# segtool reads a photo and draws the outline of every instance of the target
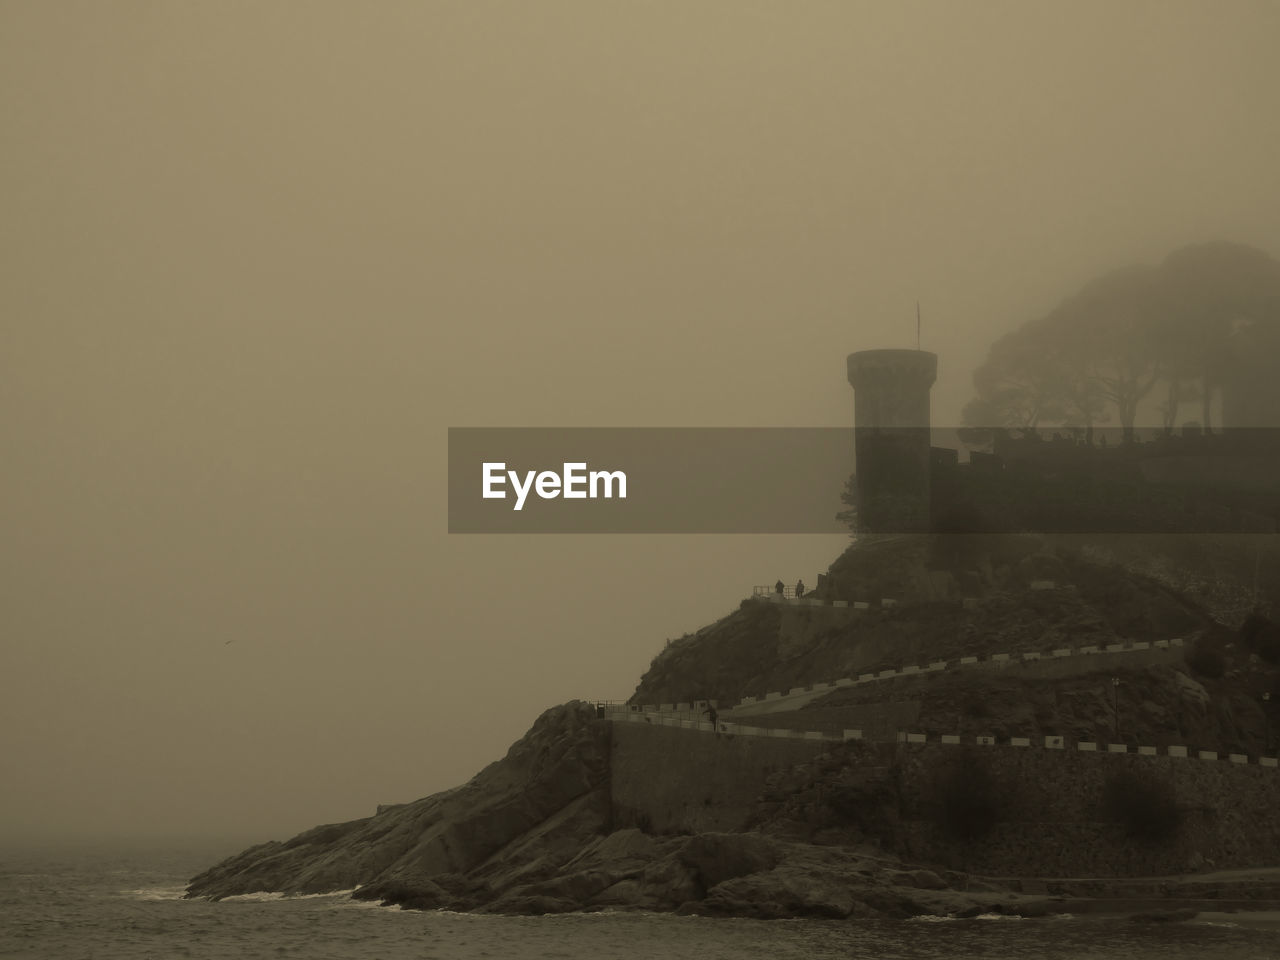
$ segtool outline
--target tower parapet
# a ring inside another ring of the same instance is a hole
[[[930,390],[936,379],[937,355],[921,350],[883,349],[854,352],[847,357],[848,379],[855,392],[855,454],[857,466],[858,530],[873,533],[927,532],[930,514]]]

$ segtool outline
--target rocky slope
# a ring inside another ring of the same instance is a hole
[[[489,766],[463,787],[386,810],[371,818],[313,828],[286,842],[259,844],[213,867],[190,882],[186,896],[216,899],[259,891],[304,894],[357,888],[353,896],[411,908],[536,914],[587,909],[643,909],[768,918],[788,916],[906,916],[929,913],[1041,910],[1036,900],[998,886],[902,865],[869,847],[820,847],[782,831],[652,837],[634,828],[611,831],[608,796],[608,720],[598,719],[594,707],[578,702],[547,710],[504,759]],[[761,816],[766,822],[773,807],[765,799]]]
[[[1055,679],[1020,677],[1016,671],[954,671],[935,676],[902,677],[887,685],[868,685],[836,690],[792,712],[752,717],[743,721],[759,726],[837,732],[850,728],[862,729],[867,736],[891,735],[899,729],[923,733],[935,740],[942,734],[991,735],[1003,744],[1013,737],[1064,736],[1071,740],[1164,747],[1172,744],[1254,756],[1273,755],[1280,730],[1280,715],[1267,716],[1270,706],[1251,685],[1253,679],[1268,679],[1273,671],[1246,663],[1223,678],[1197,676],[1190,667],[1153,666],[1145,669],[1117,668]],[[884,716],[885,724],[868,721],[872,713]],[[1122,681],[1116,688],[1111,685],[1113,675]]]
[[[1205,603],[1242,596],[1241,577],[1252,577],[1252,552],[1243,567],[1222,560],[1222,544],[1188,543],[1188,538],[1156,538],[1146,554],[1121,542],[1091,546],[1071,538],[1018,537],[968,538],[962,547],[952,538],[900,537],[855,544],[833,563],[819,594],[836,599],[877,599],[883,595],[904,600],[896,607],[843,616],[751,601],[710,626],[670,644],[653,662],[630,699],[634,703],[668,703],[713,698],[730,705],[743,697],[933,660],[1060,648],[1175,637],[1224,649],[1235,640],[1244,612],[1225,626]],[[1193,566],[1199,573],[1179,579],[1170,575],[1173,554],[1209,558]],[[1035,580],[1051,580],[1061,588],[1041,592],[1030,587]]]
[[[608,827],[608,721],[597,719],[594,707],[578,702],[546,711],[503,759],[490,765],[462,787],[386,810],[375,817],[314,828],[287,841],[262,844],[220,863],[191,881],[187,895],[215,898],[257,891],[277,891],[289,894],[317,893],[361,886],[392,891],[413,889],[423,897],[469,896],[472,890],[496,890],[517,884],[526,873],[548,869],[570,859]]]
[[[1044,913],[1044,897],[1025,897],[999,884],[903,865],[865,842],[866,836],[845,826],[843,847],[818,846],[778,822],[775,799],[763,798],[759,819],[765,828],[745,833],[653,836],[634,828],[610,830],[608,795],[608,720],[598,719],[592,705],[573,703],[548,710],[502,760],[490,765],[465,786],[384,811],[367,819],[313,828],[286,842],[260,844],[219,864],[190,881],[186,896],[216,899],[258,891],[306,894],[356,888],[353,896],[408,908],[532,914],[598,909],[642,909],[731,916],[905,917],[917,914],[1003,912]]]

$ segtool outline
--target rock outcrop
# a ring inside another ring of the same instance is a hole
[[[356,887],[383,893],[387,899],[431,906],[479,900],[493,887],[550,874],[598,836],[608,832],[609,722],[596,717],[595,707],[579,702],[547,710],[501,760],[491,764],[464,786],[390,809],[370,818],[314,828],[286,842],[259,845],[221,863],[192,880],[187,895],[215,898],[259,891],[276,891],[288,894],[316,893]]]
[[[968,879],[908,867],[869,848],[818,846],[778,831],[654,836],[635,828],[611,830],[609,798],[609,726],[588,703],[572,703],[546,711],[504,759],[491,765],[462,787],[407,804],[385,807],[371,818],[313,828],[286,842],[262,844],[220,863],[191,881],[186,896],[216,899],[258,891],[305,894],[356,888],[353,896],[411,908],[530,914],[607,909],[638,909],[763,918],[784,917],[906,916],[924,913],[1029,909],[1014,892],[982,883],[972,895],[949,888]]]
[[[355,889],[354,897],[410,908],[537,914],[583,910],[638,909],[734,917],[892,917],[1077,911],[1126,896],[1156,912],[1197,894],[1189,885],[1177,895],[1167,877],[1149,888],[1122,881],[1049,881],[1023,876],[1027,849],[1049,850],[1059,860],[1039,862],[1042,876],[1104,876],[1063,851],[1098,849],[1078,839],[1111,835],[1085,800],[1104,791],[1096,770],[1030,769],[1031,752],[1002,754],[1003,796],[1021,796],[1037,819],[1013,817],[991,836],[985,861],[942,834],[950,789],[916,760],[886,757],[873,737],[797,757],[765,748],[793,740],[714,741],[715,755],[687,754],[685,781],[674,776],[667,744],[657,740],[627,754],[629,737],[585,702],[548,709],[507,754],[461,787],[410,803],[378,807],[375,817],[313,828],[284,843],[262,843],[193,878],[187,896],[215,898],[265,891],[294,895]],[[1034,650],[1162,634],[1188,637],[1186,661],[1067,676],[972,671],[898,677],[892,684],[839,687],[794,712],[761,718],[764,725],[833,730],[887,723],[928,734],[981,732],[1002,738],[1063,734],[1099,742],[1116,735],[1139,744],[1201,744],[1255,756],[1274,741],[1262,692],[1280,690],[1272,625],[1256,616],[1238,638],[1169,584],[1072,551],[1052,555],[1034,538],[1000,538],[961,573],[978,585],[978,602],[923,600],[836,621],[791,622],[773,603],[749,601],[721,621],[669,645],[642,680],[635,699],[645,703],[724,699],[860,673],[892,655],[895,663]],[[897,586],[923,563],[920,541],[892,540],[842,556],[824,583],[830,595]],[[1220,849],[1239,860],[1241,844],[1269,801],[1220,803],[1202,781],[1213,769],[1188,765],[1194,812],[1225,810],[1222,830],[1188,829],[1187,849]],[[1050,807],[1069,822],[1053,846],[1038,823]],[[1030,590],[1037,578],[1068,581],[1064,589]],[[1222,894],[1246,902],[1253,894],[1222,881]],[[974,876],[942,865],[995,872],[1009,879]],[[660,728],[626,723],[653,737]]]

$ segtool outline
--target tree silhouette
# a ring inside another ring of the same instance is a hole
[[[1136,265],[1114,270],[1089,283],[1044,316],[1029,321],[996,341],[973,377],[975,394],[961,416],[969,431],[966,443],[983,442],[994,429],[1030,430],[1059,425],[1080,430],[1090,444],[1094,426],[1117,416],[1127,442],[1132,440],[1139,406],[1163,383],[1159,408],[1166,433],[1176,426],[1182,404],[1199,399],[1202,425],[1209,428],[1214,388],[1238,376],[1266,376],[1259,366],[1272,363],[1270,345],[1280,347],[1280,263],[1256,248],[1226,242],[1188,246],[1169,255],[1158,267]]]

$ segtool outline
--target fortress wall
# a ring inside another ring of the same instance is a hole
[[[882,638],[878,641],[866,642],[859,649],[858,666],[847,666],[850,677],[824,681],[831,687],[844,687],[906,675],[915,675],[954,670],[990,670],[1013,671],[1017,677],[1054,679],[1119,669],[1140,669],[1153,666],[1183,666],[1188,647],[1180,640],[1158,642],[1170,644],[1162,647],[1154,646],[1088,653],[1072,648],[1067,656],[1054,656],[1052,651],[1036,651],[1036,659],[1026,660],[1023,652],[996,654],[982,659],[970,657],[931,664],[923,656],[915,657],[921,662],[864,675],[859,672],[862,668],[885,663],[891,653],[911,659],[910,645],[897,643],[893,638]],[[736,706],[747,707],[740,715],[778,712],[798,709],[801,703],[795,701],[779,702],[772,711],[757,706],[789,695],[789,691],[767,691],[754,690]],[[812,684],[814,695],[805,699],[806,703],[827,692],[818,684]],[[724,703],[721,707],[726,711],[733,710],[734,704]],[[651,706],[632,705],[647,711]],[[940,671],[932,669],[940,664]]]
[[[922,701],[917,698],[840,706],[840,721],[825,723],[802,711],[784,714],[745,717],[743,723],[761,722],[770,728],[810,730],[821,727],[833,733],[846,728],[861,729],[865,740],[894,741],[899,731],[914,731],[918,729]]]
[[[992,875],[1066,877],[1164,875],[1183,873],[1195,853],[1222,869],[1270,865],[1280,862],[1280,825],[1273,814],[1280,804],[1280,776],[1270,767],[1176,757],[1003,748],[968,748],[939,744],[900,746],[904,854]],[[978,763],[990,770],[998,796],[1007,799],[1006,818],[980,840],[967,845],[946,837],[931,818],[929,797],[936,796],[938,773],[953,764]],[[1100,820],[1104,783],[1115,771],[1138,769],[1171,785],[1183,819],[1176,839],[1154,844],[1125,837],[1122,826]]]
[[[1273,765],[1196,757],[1018,747],[925,743],[878,744],[878,763],[893,763],[903,816],[896,829],[899,853],[909,859],[997,876],[1072,877],[1164,876],[1185,873],[1200,857],[1219,869],[1265,866],[1280,862],[1280,825],[1273,813],[1280,805],[1280,774]],[[770,776],[830,748],[832,743],[789,731],[790,736],[711,735],[706,725],[633,722],[613,723],[611,804],[616,827],[640,826],[657,833],[741,830]],[[1151,843],[1127,837],[1122,826],[1102,819],[1101,801],[1108,777],[1121,771],[1137,771],[1169,785],[1183,819],[1174,838]],[[967,844],[947,835],[935,822],[938,801],[944,794],[939,778],[960,767],[986,769],[1001,807],[1000,819],[986,835]]]
[[[612,805],[615,828],[643,825],[655,833],[731,831],[741,829],[771,773],[812,758],[830,745],[821,741],[748,736],[713,735],[695,730],[638,723],[613,723],[611,732]]]
[[[1043,654],[1036,660],[1016,660],[1017,654],[1012,654],[1009,661],[982,660],[972,664],[966,664],[965,668],[1009,671],[1013,676],[1033,678],[1060,678],[1117,669],[1140,668],[1162,665],[1179,666],[1184,663],[1187,647],[1175,647],[1117,651],[1086,654],[1076,652],[1073,656],[1053,657]]]

